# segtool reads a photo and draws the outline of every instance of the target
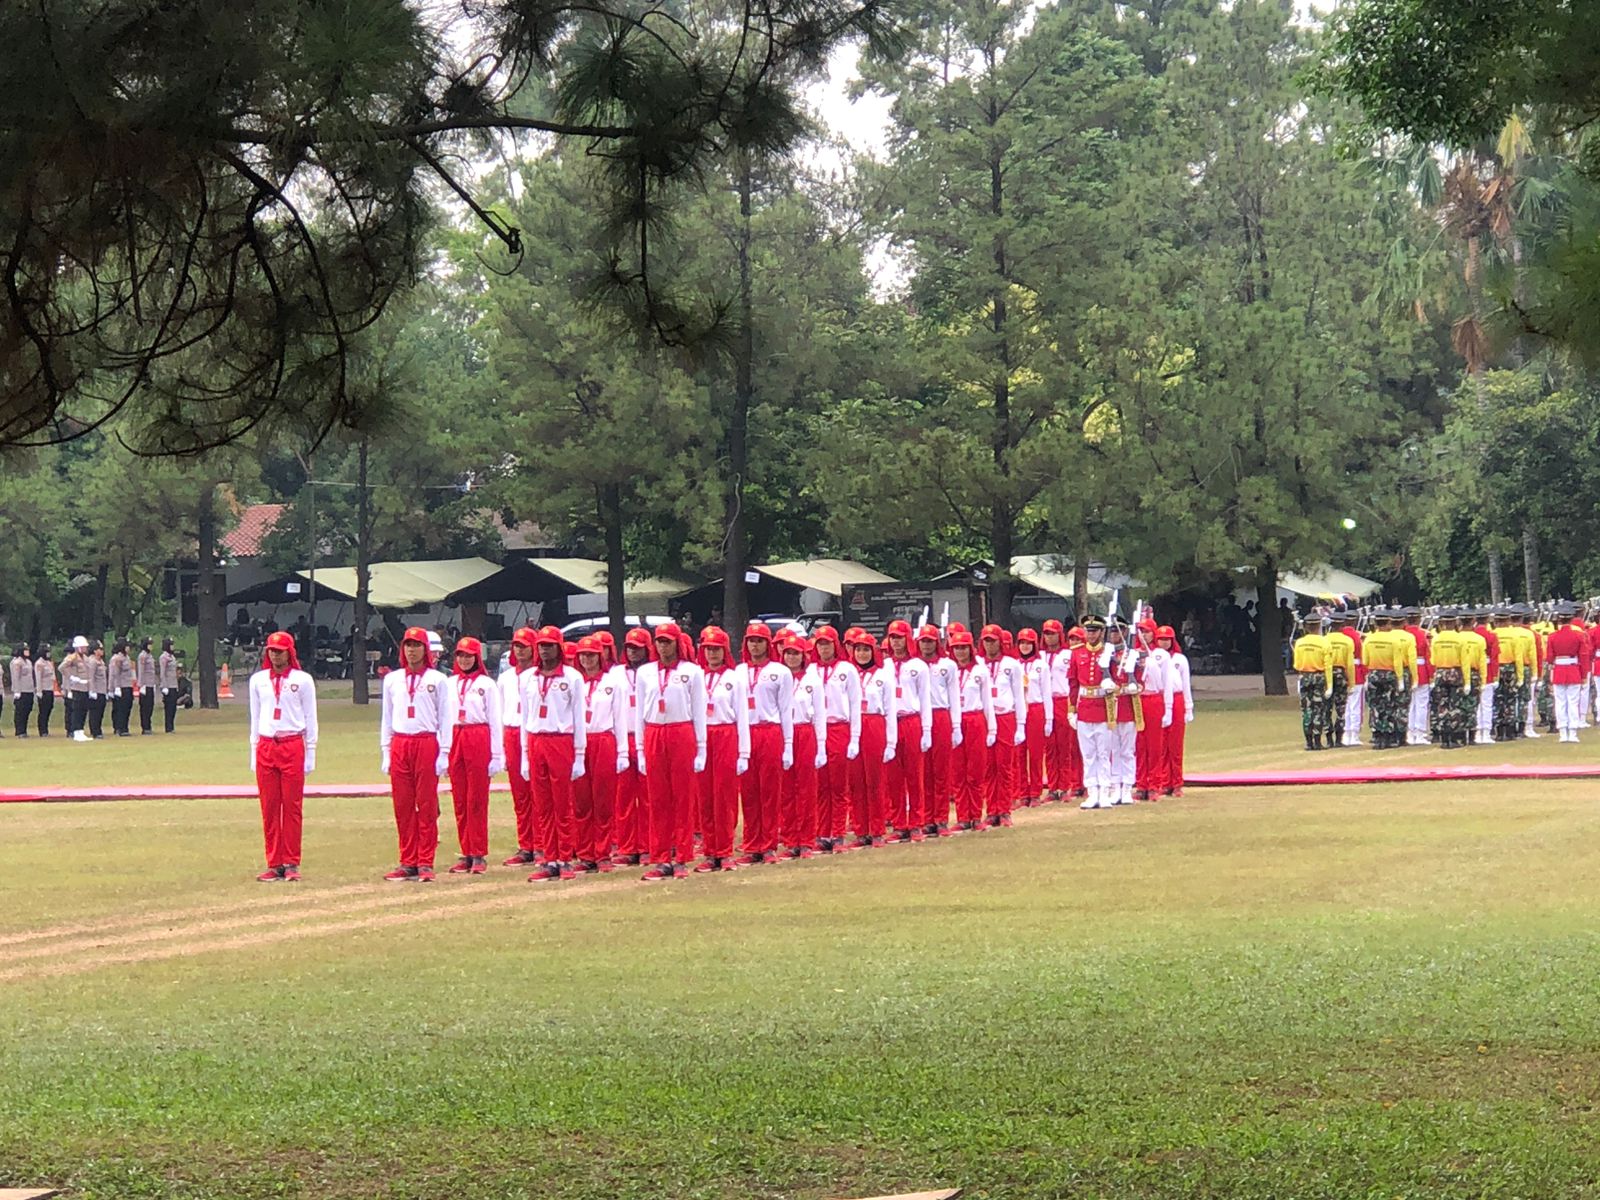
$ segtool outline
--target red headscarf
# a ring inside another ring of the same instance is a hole
[[[762,622],[754,621],[748,625],[741,643],[741,661],[747,665],[753,665],[753,661],[750,655],[749,642],[753,637],[768,640],[769,660],[773,653],[773,636],[769,626]]]
[[[470,678],[486,674],[484,666],[482,644],[478,639],[471,637],[463,637],[458,640],[455,650],[457,654],[465,652],[475,655],[475,664],[473,670],[460,677]],[[460,676],[460,673],[452,662],[453,673]]]
[[[869,633],[864,630],[857,628],[846,634],[845,643],[851,652],[848,657],[850,662],[860,668],[854,653],[855,646],[867,646],[872,650],[873,658],[871,669],[875,670],[883,666],[883,658],[881,649],[876,639]]]
[[[1182,654],[1182,649],[1173,626],[1159,626],[1155,633],[1155,641],[1166,639],[1171,641],[1170,654]]]
[[[522,645],[534,650],[534,654],[529,663],[529,667],[537,665],[537,635],[533,629],[525,626],[515,631],[511,640],[512,646]],[[519,672],[528,668],[518,665],[514,649],[510,654],[510,660],[513,670]]]
[[[656,641],[671,640],[676,642],[679,660],[683,662],[695,662],[697,653],[692,639],[676,623],[667,622],[653,628],[653,636]]]
[[[721,647],[724,651],[723,668],[731,666],[731,639],[726,631],[717,626],[707,625],[701,632],[699,641],[700,647],[698,658],[699,664],[705,669],[710,669],[706,660],[705,649],[711,646]]]
[[[271,670],[271,661],[267,652],[274,649],[287,651],[289,656],[289,670],[301,670],[294,638],[286,631],[277,631],[268,635],[263,650],[261,669]]]
[[[816,630],[814,641],[817,646],[824,642],[828,642],[834,649],[834,661],[845,661],[847,656],[838,631],[831,626],[823,626]],[[816,660],[820,662],[819,655]]]
[[[602,670],[608,669],[616,664],[618,660],[618,654],[614,638],[609,630],[601,629],[592,635],[600,642],[602,649]]]
[[[994,662],[1005,656],[1006,652],[1005,640],[1005,632],[998,625],[990,624],[983,627],[978,640],[979,644],[978,652],[986,661]],[[997,652],[991,656],[986,644],[990,640],[996,641],[998,648]]]
[[[1016,646],[1019,658],[1021,658],[1020,650],[1024,643],[1032,645],[1037,653],[1040,643],[1039,635],[1032,628],[1024,628],[1016,634]]]
[[[401,669],[408,670],[403,648],[404,642],[411,641],[420,643],[424,649],[423,670],[435,667],[435,660],[427,630],[420,627],[407,628],[402,636],[401,659]]]
[[[642,648],[646,651],[644,662],[652,662],[658,659],[655,645],[650,631],[642,626],[629,627],[624,639],[624,646],[632,646]]]
[[[785,652],[789,650],[798,650],[802,657],[801,665],[797,668],[790,668],[797,677],[803,674],[807,666],[812,660],[814,648],[812,642],[801,634],[790,634],[783,642],[780,652]],[[785,660],[784,666],[788,665]]]

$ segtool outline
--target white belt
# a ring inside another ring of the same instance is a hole
[[[1428,665],[1428,660],[1425,658],[1417,658],[1417,664],[1419,667]]]
[[[1577,665],[1580,660],[1575,656],[1560,656],[1554,658],[1552,661],[1554,665],[1568,666]]]

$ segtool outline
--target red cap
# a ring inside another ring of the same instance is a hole
[[[763,622],[752,621],[747,626],[741,642],[741,661],[748,665],[752,663],[749,648],[749,643],[753,638],[767,640],[769,644],[769,655],[771,651],[772,634],[769,626]]]
[[[980,640],[988,640],[992,639],[998,642],[1003,642],[1003,631],[1001,627],[995,624],[989,624],[982,627],[980,635]]]
[[[640,648],[646,650],[646,661],[655,661],[657,657],[656,650],[650,631],[642,626],[634,626],[629,628],[624,637],[624,645]]]
[[[931,624],[923,624],[918,632],[917,637],[917,641],[932,640],[936,642],[942,641],[942,635],[940,630],[935,626]]]
[[[1016,642],[1019,646],[1025,642],[1037,646],[1040,640],[1038,633],[1031,628],[1024,628],[1016,634]]]
[[[726,665],[731,652],[731,639],[728,633],[719,626],[709,625],[702,629],[699,640],[700,650],[698,661],[703,668],[707,666],[705,650],[709,647],[718,647],[724,651],[724,665]]]
[[[1015,652],[1015,645],[1011,631],[1002,629],[1000,637],[1003,656],[1014,656]]]
[[[531,648],[536,645],[536,633],[532,628],[526,626],[516,630],[511,639],[511,645],[523,645]]]
[[[856,663],[854,650],[859,647],[866,647],[872,651],[872,669],[876,669],[882,666],[883,662],[882,652],[876,639],[870,633],[858,628],[852,631],[854,636],[847,632],[846,639],[852,650],[850,658],[851,663]]]
[[[833,645],[836,657],[843,657],[843,648],[838,631],[831,626],[824,625],[816,630],[814,640],[816,646],[826,642]]]
[[[288,651],[290,669],[301,669],[293,636],[285,631],[276,631],[269,634],[265,642],[261,664],[261,669],[271,670],[271,663],[267,653],[271,650]]]
[[[974,648],[974,640],[972,634],[967,630],[963,628],[949,633],[949,644],[952,649],[959,646],[963,646],[970,649]]]
[[[885,637],[902,636],[909,639],[913,636],[910,623],[902,619],[897,619],[890,622],[887,628]]]
[[[603,664],[608,667],[614,665],[617,660],[617,654],[615,641],[609,630],[601,629],[592,635],[601,643]]]
[[[427,631],[420,627],[413,627],[405,629],[401,642],[412,641],[427,647],[431,644]]]
[[[655,627],[652,632],[655,642],[670,641],[675,643],[680,660],[691,662],[695,660],[695,647],[691,638],[675,622],[666,622]]]
[[[459,654],[464,653],[472,654],[481,660],[483,652],[480,640],[469,636],[459,638],[455,648],[455,653]]]
[[[813,643],[803,635],[796,633],[790,633],[783,641],[782,647],[783,651],[797,650],[804,655],[809,655],[813,649]]]
[[[1176,636],[1174,628],[1164,624],[1156,629],[1156,638],[1159,640],[1164,639],[1175,640]]]
[[[1080,626],[1074,625],[1067,634],[1069,643],[1073,641],[1082,642],[1086,641],[1086,631]]]
[[[604,660],[605,646],[595,634],[582,636],[576,643],[576,653],[580,655],[585,654],[593,654]]]
[[[1042,624],[1042,632],[1046,634],[1054,633],[1058,638],[1065,639],[1065,629],[1062,622],[1054,618],[1045,620]]]

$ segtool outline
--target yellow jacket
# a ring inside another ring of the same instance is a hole
[[[1332,630],[1325,635],[1333,658],[1332,666],[1343,669],[1349,684],[1353,686],[1356,682],[1355,661],[1355,643],[1349,636],[1338,630]]]
[[[1316,633],[1306,633],[1293,643],[1293,668],[1300,676],[1321,673],[1324,677],[1324,690],[1331,690],[1333,675],[1333,654],[1326,637]]]
[[[1523,683],[1534,670],[1537,662],[1537,652],[1532,631],[1524,627],[1512,625],[1498,628],[1496,632],[1500,640],[1502,666],[1509,665],[1515,667],[1515,678],[1519,684]]]
[[[1403,630],[1384,630],[1367,635],[1364,641],[1365,664],[1369,672],[1376,671],[1390,671],[1398,675],[1402,688],[1409,688],[1416,677],[1417,664],[1416,645],[1411,635]]]
[[[1453,629],[1435,631],[1432,641],[1430,652],[1430,663],[1436,669],[1463,669],[1463,645],[1461,632]]]
[[[1463,645],[1462,656],[1463,683],[1466,687],[1471,685],[1470,672],[1476,671],[1480,683],[1487,681],[1488,654],[1487,641],[1474,630],[1459,630]]]

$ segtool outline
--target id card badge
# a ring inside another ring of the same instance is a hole
[[[542,720],[547,717],[547,705],[541,703],[538,714],[538,718]]]
[[[895,697],[897,701],[903,698],[902,688],[897,685],[895,691]]]
[[[281,708],[275,708],[273,712],[273,720],[277,721],[281,720]]]
[[[413,705],[408,707],[407,712],[407,719],[415,719],[415,706]]]
[[[664,697],[658,698],[658,714],[665,716],[667,712],[667,708]]]

